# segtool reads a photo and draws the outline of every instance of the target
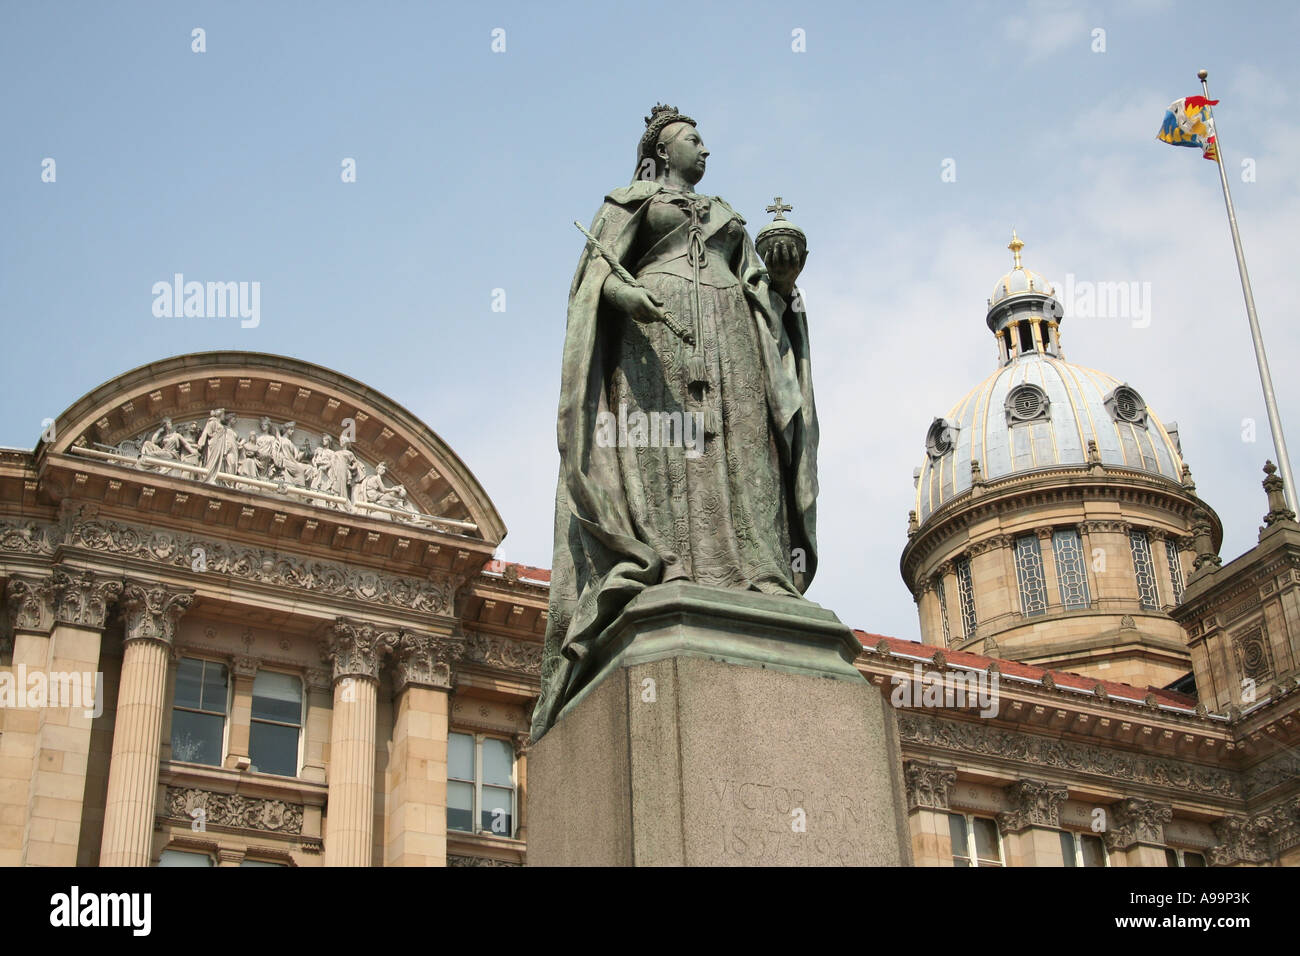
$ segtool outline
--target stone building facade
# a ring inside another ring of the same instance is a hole
[[[0,449],[0,865],[509,866],[526,862],[528,726],[538,687],[550,572],[494,560],[506,526],[472,472],[423,422],[368,386],[305,362],[254,353],[209,353],[171,358],[126,373],[80,399],[57,420],[34,451]],[[1021,264],[1017,238],[1014,268],[999,281],[986,316],[998,347],[996,371],[930,428],[900,569],[918,604],[921,643],[860,632],[859,670],[894,704],[915,862],[920,865],[1101,866],[1295,865],[1300,862],[1300,529],[1271,470],[1264,482],[1269,505],[1258,547],[1226,564],[1217,555],[1223,531],[1213,508],[1198,497],[1174,425],[1163,425],[1131,385],[1065,361],[1051,288]]]

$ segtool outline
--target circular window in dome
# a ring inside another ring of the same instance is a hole
[[[952,452],[955,447],[958,426],[944,418],[936,418],[928,430],[926,441],[927,452],[932,459],[936,459]]]
[[[1008,424],[1013,424],[1041,420],[1048,418],[1049,399],[1044,391],[1036,385],[1024,384],[1010,390],[1005,403]]]
[[[1132,388],[1126,385],[1121,385],[1112,391],[1105,401],[1106,406],[1116,420],[1144,426],[1146,417],[1146,405],[1140,395]]]

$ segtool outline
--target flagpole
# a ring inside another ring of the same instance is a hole
[[[1289,507],[1297,511],[1297,490],[1293,477],[1265,350],[1254,302],[1252,289],[1242,248],[1235,212],[1230,194],[1228,178],[1224,164],[1222,145],[1214,120],[1212,106],[1206,105],[1210,129],[1214,139],[1215,160],[1219,170],[1228,218],[1262,387],[1273,441]],[[1211,99],[1207,82],[1208,72],[1203,69],[1197,72],[1206,100]]]

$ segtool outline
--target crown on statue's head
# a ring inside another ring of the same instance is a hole
[[[664,128],[672,123],[683,122],[693,126],[697,125],[695,120],[679,113],[676,107],[658,103],[652,108],[651,115],[645,117],[646,131],[640,141],[638,149],[637,161],[638,165],[646,158],[654,156],[659,136]]]

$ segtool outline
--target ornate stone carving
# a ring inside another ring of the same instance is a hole
[[[1212,866],[1229,866],[1239,862],[1262,863],[1270,860],[1269,833],[1272,820],[1266,815],[1251,817],[1240,815],[1231,815],[1213,823],[1212,827],[1219,844],[1209,850],[1209,861]]]
[[[454,855],[447,855],[447,867],[520,867],[522,863],[501,860],[484,857],[470,857]]]
[[[1288,507],[1285,497],[1283,479],[1276,475],[1277,467],[1271,461],[1266,461],[1264,468],[1267,477],[1262,483],[1268,499],[1269,511],[1264,518],[1266,526],[1270,527],[1275,524],[1282,521],[1294,522],[1296,518],[1296,513]]]
[[[470,632],[467,637],[465,652],[465,660],[514,671],[523,671],[531,675],[540,675],[543,651],[541,644],[528,643],[507,638]]]
[[[303,818],[303,806],[280,800],[249,797],[237,794],[218,793],[201,789],[169,786],[166,791],[163,816],[189,822],[201,817],[207,826],[220,826],[243,829],[297,834],[302,832]],[[194,810],[201,810],[202,814],[194,815]]]
[[[237,547],[229,544],[166,531],[97,520],[76,519],[66,536],[66,544],[97,551],[146,559],[170,567],[193,571],[200,555],[204,573],[226,575],[250,581],[433,614],[451,613],[451,579],[435,582],[385,574],[324,561],[307,561],[271,550]]]
[[[175,426],[170,418],[109,449],[92,450],[85,442],[73,447],[82,454],[145,471],[230,487],[303,499],[317,506],[364,514],[374,518],[427,525],[441,520],[424,514],[411,503],[404,485],[388,483],[384,476],[388,466],[382,461],[371,467],[352,451],[352,438],[345,433],[336,440],[323,433],[313,446],[311,437],[299,433],[296,422],[275,423],[268,417],[240,421],[236,412],[221,408],[212,409],[202,427],[197,420]]]
[[[1172,810],[1170,806],[1135,798],[1126,798],[1110,808],[1108,826],[1104,836],[1107,848],[1112,851],[1125,850],[1139,843],[1160,846],[1165,845],[1164,825],[1172,819]]]
[[[53,581],[56,594],[55,617],[58,623],[97,629],[104,628],[110,606],[122,592],[123,586],[121,579],[110,578],[87,571],[55,567],[53,573]]]
[[[258,658],[246,655],[236,655],[232,658],[231,669],[234,676],[238,677],[251,679],[255,677],[260,665],[260,661]]]
[[[904,762],[904,775],[906,788],[908,809],[925,808],[944,810],[949,809],[949,791],[956,781],[956,770],[954,766],[942,765],[916,760],[909,760]]]
[[[10,630],[26,630],[48,632],[53,624],[56,591],[52,579],[15,575],[9,579],[6,590],[6,603]]]
[[[333,666],[333,678],[335,682],[346,677],[360,677],[378,681],[382,657],[398,639],[398,632],[394,630],[383,630],[368,623],[341,617],[337,618],[323,655]]]
[[[1261,683],[1270,678],[1274,672],[1271,652],[1262,620],[1259,624],[1242,630],[1232,636],[1232,648],[1240,676]]]
[[[1195,793],[1241,798],[1241,787],[1235,774],[1190,763],[1102,748],[1036,735],[998,729],[967,721],[946,719],[913,711],[900,711],[898,717],[901,741],[936,747],[955,752],[993,757],[1065,770],[1078,774],[1092,774],[1103,779],[1166,787]]]
[[[56,542],[55,525],[38,525],[33,522],[20,522],[6,521],[0,523],[0,551],[50,555],[54,553]]]
[[[453,665],[465,654],[465,641],[460,638],[430,635],[403,629],[390,645],[393,657],[395,690],[400,693],[409,686],[414,685],[449,690],[453,687]]]
[[[1013,808],[997,815],[998,826],[1003,834],[1017,833],[1034,826],[1041,827],[1060,828],[1060,809],[1069,795],[1066,787],[1030,779],[1020,779],[1005,789]]]
[[[175,627],[181,616],[193,605],[195,598],[193,590],[171,586],[158,582],[146,582],[128,579],[125,585],[122,604],[125,627],[124,642],[146,640],[171,645],[175,634]]]

